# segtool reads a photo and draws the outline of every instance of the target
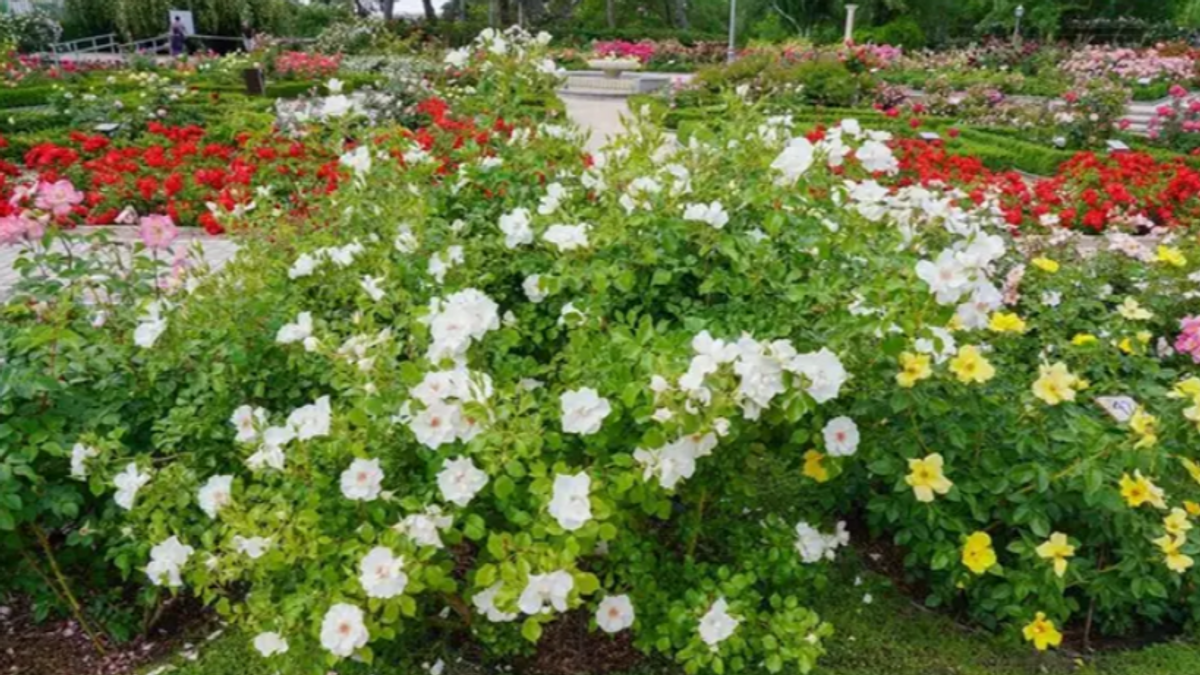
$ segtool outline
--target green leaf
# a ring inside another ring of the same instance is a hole
[[[533,616],[526,619],[521,628],[521,634],[525,639],[531,643],[537,643],[542,634],[542,626]]]
[[[505,475],[501,475],[495,482],[493,488],[494,493],[498,499],[505,500],[515,491],[515,484],[509,476]]]

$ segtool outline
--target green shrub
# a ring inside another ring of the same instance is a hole
[[[750,27],[750,34],[757,40],[761,40],[771,44],[781,42],[793,36],[794,32],[787,27],[777,12],[769,12]]]
[[[774,58],[771,54],[754,54],[739,59],[730,64],[716,65],[702,68],[697,71],[692,83],[713,92],[749,83],[760,77],[773,64]]]
[[[19,51],[25,53],[47,51],[51,43],[58,41],[62,33],[62,28],[56,20],[41,10],[37,10],[24,14],[5,12],[0,15],[0,45],[15,45]]]
[[[897,46],[910,50],[922,49],[926,46],[927,40],[924,31],[916,20],[910,16],[906,16],[869,30],[864,37],[878,44]],[[857,42],[864,42],[865,40],[856,36]]]
[[[784,67],[767,73],[766,80],[777,85],[789,84],[803,86],[801,94],[806,101],[818,105],[848,107],[860,103],[873,87],[869,74],[857,75],[850,72],[840,60],[829,58],[818,58],[804,61],[790,67]]]
[[[1136,101],[1157,101],[1166,98],[1172,83],[1163,81],[1146,84],[1136,84],[1132,86],[1132,99]]]

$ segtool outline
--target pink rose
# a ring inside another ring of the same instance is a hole
[[[36,207],[50,212],[55,216],[60,217],[69,214],[74,206],[83,202],[84,194],[80,191],[76,190],[70,181],[64,179],[51,183],[43,182],[39,184],[35,203]]]
[[[140,218],[140,229],[139,233],[142,240],[148,248],[158,250],[168,247],[178,236],[178,229],[169,216],[163,215],[149,215]]]
[[[23,240],[30,241],[41,239],[45,232],[45,227],[43,223],[35,219],[28,218],[22,214],[9,216],[0,218],[0,245],[13,245]]]
[[[1174,347],[1178,352],[1187,354],[1191,356],[1194,363],[1200,364],[1200,316],[1184,317],[1180,322],[1181,331],[1175,342]]]

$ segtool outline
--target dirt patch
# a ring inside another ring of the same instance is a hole
[[[118,675],[131,672],[136,668],[177,653],[187,653],[194,648],[192,641],[201,642],[216,629],[215,619],[192,600],[178,599],[167,602],[157,624],[148,634],[119,645],[101,636],[101,643],[105,653],[101,655],[87,635],[73,619],[56,619],[36,623],[29,602],[18,599],[0,606],[0,673],[7,675]]]
[[[645,656],[633,646],[632,633],[628,630],[612,635],[599,630],[589,631],[590,612],[582,610],[575,610],[562,615],[557,620],[546,625],[534,656],[519,663],[516,672],[529,672],[544,675],[575,675],[581,673],[592,675],[603,675],[614,672],[628,671],[642,661]]]

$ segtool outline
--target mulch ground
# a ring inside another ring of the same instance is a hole
[[[587,630],[592,613],[584,610],[575,610],[562,615],[555,621],[545,625],[535,655],[517,665],[516,672],[537,673],[541,675],[576,675],[580,673],[599,675],[630,670],[646,657],[633,646],[632,632],[627,630],[612,636],[600,630],[592,631]]]
[[[75,620],[65,619],[36,622],[28,602],[19,599],[0,606],[0,675],[123,675],[141,666],[177,653],[186,653],[193,648],[190,638],[200,641],[217,629],[211,616],[186,601],[176,601],[166,608],[157,624],[148,635],[119,645],[101,637],[105,652],[102,656]]]

